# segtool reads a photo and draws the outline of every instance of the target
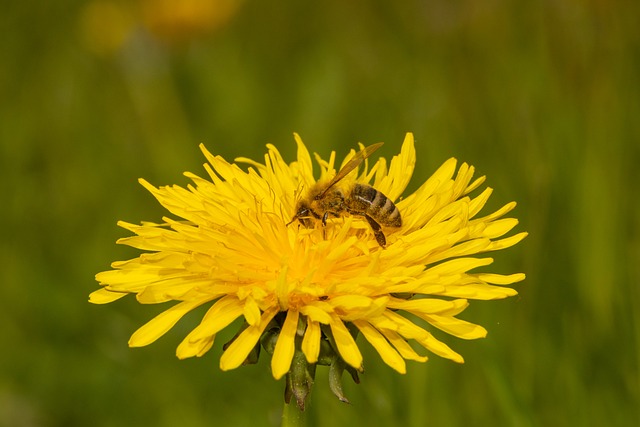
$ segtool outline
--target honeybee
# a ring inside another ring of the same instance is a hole
[[[371,186],[357,183],[349,188],[342,188],[337,185],[341,180],[384,144],[378,143],[369,146],[357,153],[354,158],[341,168],[334,178],[327,184],[318,183],[311,188],[305,197],[297,203],[295,215],[288,225],[298,220],[300,224],[307,228],[313,227],[317,220],[321,220],[322,226],[326,227],[328,216],[339,217],[346,213],[356,216],[364,217],[370,226],[378,243],[382,248],[386,248],[386,239],[381,226],[397,228],[403,226],[400,212],[393,202],[382,193]]]

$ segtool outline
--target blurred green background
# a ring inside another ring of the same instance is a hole
[[[640,42],[638,2],[578,1],[412,1],[240,2],[235,0],[12,2],[4,6],[0,23],[0,167],[3,198],[0,285],[0,426],[278,426],[284,384],[271,379],[266,361],[223,374],[217,367],[224,336],[204,358],[178,361],[175,348],[203,312],[191,314],[153,346],[130,350],[126,344],[131,332],[168,306],[140,306],[131,297],[102,307],[87,303],[87,295],[98,287],[93,274],[108,268],[111,261],[136,257],[137,251],[113,243],[128,233],[116,227],[116,221],[156,221],[166,213],[135,180],[141,176],[156,184],[186,184],[185,170],[204,175],[198,142],[230,160],[241,155],[261,160],[265,143],[275,143],[289,161],[294,159],[293,131],[299,132],[312,151],[342,155],[358,143],[386,142],[381,154],[395,155],[407,131],[415,132],[419,164],[410,188],[414,189],[449,156],[474,164],[495,190],[488,210],[516,199],[519,204],[514,214],[531,236],[514,248],[498,254],[490,272],[526,272],[527,280],[517,286],[520,296],[503,301],[473,303],[461,317],[482,324],[490,331],[486,340],[464,342],[448,336],[444,340],[466,357],[463,366],[433,356],[427,364],[409,363],[407,376],[397,375],[364,343],[366,371],[358,387],[345,377],[345,391],[353,404],[340,404],[327,389],[326,370],[320,367],[307,416],[312,426],[497,426],[640,425],[640,310],[640,199],[636,188],[640,181]]]

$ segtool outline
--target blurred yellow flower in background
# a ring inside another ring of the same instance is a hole
[[[239,157],[235,162],[249,165],[247,171],[201,148],[209,163],[204,165],[210,179],[184,173],[194,182],[185,188],[178,186],[155,187],[144,180],[139,180],[176,219],[165,217],[160,224],[145,222],[139,225],[122,222],[118,224],[135,235],[117,241],[146,252],[134,259],[112,263],[113,269],[97,274],[96,279],[103,287],[90,295],[91,303],[109,303],[133,292],[140,303],[179,302],[134,332],[128,344],[133,347],[149,345],[168,331],[188,312],[204,304],[212,304],[199,325],[187,335],[177,349],[178,358],[201,356],[211,348],[217,333],[242,318],[242,329],[225,348],[219,366],[226,371],[256,360],[262,346],[272,355],[271,370],[276,380],[292,372],[295,354],[303,354],[303,370],[313,377],[315,365],[344,363],[356,380],[364,361],[356,338],[360,333],[375,349],[385,363],[400,373],[406,373],[405,360],[426,361],[428,357],[413,349],[412,342],[434,354],[461,363],[464,358],[431,334],[430,326],[465,340],[485,337],[486,329],[456,317],[469,305],[469,300],[494,300],[517,294],[509,285],[524,279],[524,274],[501,275],[474,271],[492,263],[492,258],[477,255],[514,246],[528,234],[523,232],[504,238],[518,223],[516,219],[503,217],[517,205],[513,202],[492,213],[478,216],[493,190],[487,188],[474,197],[469,194],[484,182],[484,176],[473,180],[474,168],[464,163],[456,169],[456,159],[449,159],[411,195],[400,198],[411,177],[416,159],[413,134],[407,134],[400,153],[388,165],[384,158],[344,177],[344,185],[369,184],[395,202],[402,215],[402,227],[388,230],[386,249],[379,246],[365,218],[349,215],[328,219],[326,225],[307,228],[291,222],[297,203],[316,182],[328,182],[336,173],[335,152],[327,160],[314,156],[321,169],[319,179],[314,177],[312,157],[297,134],[297,160],[287,164],[272,144],[262,163]],[[302,408],[311,385],[287,384]],[[357,154],[352,150],[343,165]]]
[[[108,56],[117,53],[133,38],[136,33],[143,29],[155,39],[170,46],[183,44],[211,33],[227,24],[235,15],[244,0],[184,0],[177,2],[166,0],[141,0],[137,2],[126,2],[110,0],[94,0],[86,4],[82,9],[78,19],[79,31],[82,42],[87,49],[97,55]]]
[[[207,34],[225,25],[235,14],[243,0],[182,0],[178,2],[167,0],[142,0],[140,4],[142,19],[146,29],[158,39],[171,44],[187,41],[193,38]]]

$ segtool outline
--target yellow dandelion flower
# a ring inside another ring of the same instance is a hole
[[[139,180],[175,218],[164,217],[162,223],[118,224],[135,235],[117,241],[144,251],[138,258],[112,263],[112,270],[99,273],[95,278],[103,287],[90,295],[90,303],[109,303],[133,292],[140,303],[178,302],[133,333],[128,345],[136,347],[150,344],[167,332],[186,314],[200,305],[210,305],[200,324],[187,335],[177,349],[178,358],[201,356],[211,348],[217,333],[242,318],[243,328],[225,348],[220,360],[221,370],[229,370],[256,359],[261,346],[271,355],[271,371],[276,380],[287,375],[288,395],[303,405],[317,364],[330,365],[339,376],[346,368],[356,380],[364,362],[356,337],[361,334],[375,349],[386,364],[400,373],[406,373],[405,360],[426,361],[428,357],[415,349],[416,344],[432,353],[462,364],[464,358],[431,334],[432,327],[466,340],[485,337],[486,329],[457,317],[472,300],[500,299],[517,294],[509,285],[524,279],[524,274],[499,275],[474,271],[492,263],[492,258],[477,255],[514,246],[528,234],[523,232],[505,238],[519,221],[504,216],[517,205],[513,202],[488,215],[478,215],[492,192],[489,187],[477,195],[469,195],[485,181],[483,176],[472,181],[475,169],[465,163],[456,169],[456,159],[449,159],[411,195],[400,198],[412,174],[416,159],[413,134],[407,134],[400,153],[388,165],[383,157],[374,163],[352,149],[342,166],[357,156],[363,161],[334,186],[346,194],[358,185],[369,186],[393,203],[385,208],[390,213],[395,205],[401,216],[401,226],[385,227],[385,221],[355,211],[300,214],[300,205],[336,176],[335,152],[326,160],[314,155],[321,172],[316,180],[311,155],[297,134],[297,160],[288,164],[271,144],[262,164],[242,157],[235,162],[249,166],[245,169],[201,148],[209,163],[204,165],[208,179],[185,173],[193,182],[185,188],[178,186],[157,187]],[[338,385],[333,391],[343,399]],[[377,238],[384,234],[384,244]]]

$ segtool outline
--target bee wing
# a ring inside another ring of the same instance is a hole
[[[370,156],[384,144],[381,142],[366,147],[355,155],[347,164],[342,167],[336,175],[318,197],[319,198],[323,197],[331,187],[332,187],[341,180],[354,169],[359,166],[362,162]]]

